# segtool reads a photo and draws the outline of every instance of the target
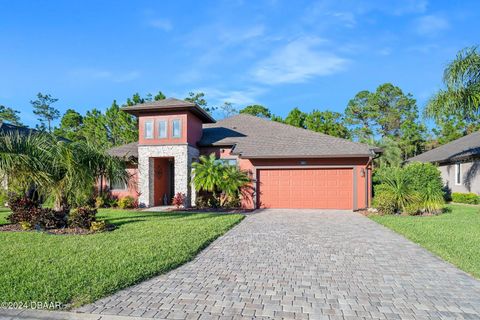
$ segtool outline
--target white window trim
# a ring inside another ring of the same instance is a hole
[[[172,128],[171,135],[172,133],[172,138],[181,138],[182,136],[182,123],[181,119],[173,119],[172,122]],[[174,133],[174,127],[175,127],[174,125],[175,121],[178,121],[179,125],[179,134],[177,137]]]
[[[152,120],[145,120],[144,125],[144,138],[147,139],[153,139],[154,135],[154,121]],[[151,124],[151,136],[147,136],[147,124]]]
[[[160,139],[164,139],[168,138],[168,121],[166,120],[158,120],[158,126],[157,124],[158,130],[158,138]],[[165,125],[165,136],[161,136],[161,132],[160,127],[163,122]]]
[[[455,177],[454,179],[455,185],[462,185],[462,168],[461,163],[455,163]],[[457,181],[457,176],[459,179],[459,181]]]

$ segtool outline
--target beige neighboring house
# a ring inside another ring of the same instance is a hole
[[[464,192],[462,193],[472,192],[480,194],[480,131],[478,131],[463,137],[419,155],[409,159],[408,162],[430,162],[438,165],[442,175],[443,180],[445,184],[451,192]]]

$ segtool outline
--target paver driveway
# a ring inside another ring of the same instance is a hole
[[[268,210],[250,216],[226,235],[216,241],[193,261],[167,274],[152,279],[79,309],[84,312],[178,319],[229,319],[234,318],[319,319],[480,319],[480,282],[393,232],[358,214],[344,211],[294,210]]]

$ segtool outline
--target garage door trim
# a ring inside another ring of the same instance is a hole
[[[328,169],[337,169],[335,168],[343,169],[347,168],[352,169],[353,179],[352,178],[353,184],[352,188],[353,204],[353,210],[358,210],[357,201],[357,166],[353,165],[284,165],[282,166],[255,166],[253,172],[253,179],[255,183],[255,193],[253,199],[254,203],[254,207],[257,208],[259,193],[258,195],[257,191],[259,187],[258,185],[259,181],[257,179],[258,174],[258,170],[267,169]]]

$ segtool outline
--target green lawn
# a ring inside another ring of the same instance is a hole
[[[403,235],[407,238],[417,243],[463,270],[480,279],[480,207],[455,204],[453,204],[448,206],[451,208],[451,212],[436,216],[414,217],[416,216],[370,216],[371,219]]]
[[[90,302],[151,277],[168,271],[190,260],[204,247],[242,220],[242,215],[191,214],[169,213],[151,213],[136,211],[102,210],[98,217],[106,219],[118,227],[114,231],[90,235],[51,235],[39,232],[0,232],[0,301],[38,301],[59,302],[76,306]],[[0,211],[0,224],[8,213]]]

